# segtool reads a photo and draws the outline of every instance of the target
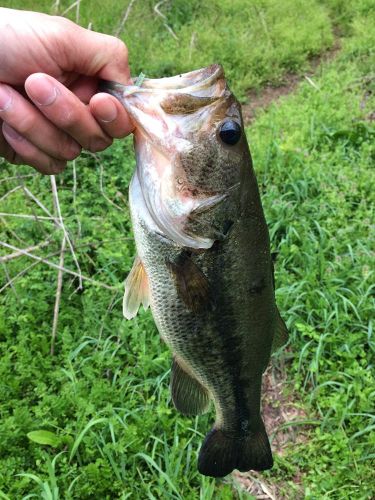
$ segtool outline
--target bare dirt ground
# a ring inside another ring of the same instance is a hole
[[[278,367],[270,365],[263,377],[262,400],[262,414],[271,443],[272,450],[275,455],[284,455],[287,447],[303,443],[307,438],[308,425],[299,425],[300,421],[311,420],[315,416],[307,415],[299,403],[297,396],[293,395],[292,388],[288,387],[286,373],[284,364]],[[280,86],[276,87],[268,85],[259,91],[251,91],[248,95],[248,102],[242,106],[243,118],[247,126],[254,120],[257,110],[266,108],[271,104],[275,102],[281,97],[292,93],[302,81],[306,80],[314,86],[313,76],[318,73],[320,65],[335,58],[340,50],[339,32],[335,31],[335,41],[331,48],[320,55],[309,59],[309,70],[303,74],[287,73],[284,77],[284,83]],[[287,489],[286,484],[279,484],[265,477],[260,473],[251,471],[247,473],[234,472],[233,477],[242,487],[246,491],[258,499],[285,500],[290,500],[292,497],[286,493]],[[297,473],[293,479],[294,485],[300,486],[299,491],[293,493],[294,500],[304,499],[304,494],[302,484],[302,473]],[[299,423],[293,426],[293,422]],[[292,395],[287,395],[288,391]]]
[[[289,72],[284,75],[283,80],[283,84],[279,86],[275,86],[267,85],[259,91],[253,90],[248,93],[248,100],[242,107],[243,118],[246,125],[248,125],[254,120],[257,110],[266,108],[280,98],[293,92],[301,81],[306,80],[313,84],[312,78],[316,73],[320,65],[324,62],[331,60],[336,57],[340,49],[340,41],[336,32],[336,36],[335,41],[331,48],[318,56],[311,57],[309,60],[309,70],[302,75]]]

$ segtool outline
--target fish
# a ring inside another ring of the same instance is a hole
[[[137,253],[133,266],[126,280],[123,307],[124,316],[129,320],[136,315],[141,305],[150,308],[161,338],[167,343],[173,354],[170,385],[173,404],[181,414],[191,416],[200,415],[208,411],[212,401],[216,416],[213,426],[206,436],[199,452],[198,469],[201,474],[212,477],[222,477],[234,471],[265,470],[272,468],[273,459],[269,441],[261,414],[261,391],[262,377],[272,354],[288,341],[288,332],[276,305],[273,264],[270,249],[270,240],[244,127],[240,104],[229,88],[222,66],[215,64],[208,67],[175,76],[156,79],[143,78],[141,84],[122,85],[114,82],[103,82],[101,89],[114,95],[121,101],[134,125],[134,143],[136,155],[136,168],[129,187],[129,203]]]

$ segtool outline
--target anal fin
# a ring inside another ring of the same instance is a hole
[[[195,378],[189,374],[181,366],[178,360],[174,357],[171,374],[171,392],[174,405],[179,412],[185,415],[197,416],[204,413],[208,410],[210,403],[210,397],[208,392],[204,386]]]
[[[149,305],[149,289],[148,278],[142,262],[137,255],[136,257],[131,270],[125,281],[125,291],[123,301],[123,314],[127,320],[135,317],[141,304],[147,309]]]

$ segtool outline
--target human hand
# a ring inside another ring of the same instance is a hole
[[[64,18],[38,13],[0,8],[0,156],[15,164],[25,163],[46,174],[56,174],[65,168],[67,160],[72,160],[79,155],[82,147],[93,152],[103,150],[111,144],[113,138],[123,137],[131,132],[133,127],[123,107],[112,95],[97,92],[99,79],[112,80],[127,84],[130,80],[126,46],[117,38],[87,30]]]

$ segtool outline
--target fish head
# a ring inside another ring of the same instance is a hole
[[[122,86],[114,84],[110,92],[120,99],[135,126],[135,145],[137,160],[137,173],[146,206],[155,223],[163,234],[182,246],[194,248],[209,248],[213,243],[212,239],[202,236],[187,234],[184,230],[186,220],[194,210],[202,210],[222,201],[241,181],[244,166],[251,162],[245,135],[240,105],[229,89],[221,65],[213,65],[205,68],[176,76],[158,79],[144,79],[141,85]]]

